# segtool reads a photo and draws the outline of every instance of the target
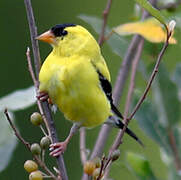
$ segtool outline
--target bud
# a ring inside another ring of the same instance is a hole
[[[93,172],[92,176],[94,180],[98,180],[97,179],[100,173],[100,168],[96,168]],[[102,175],[101,176],[102,178]]]
[[[91,160],[91,161],[95,163],[96,167],[97,168],[101,167],[101,159],[98,157],[96,157]]]
[[[36,126],[39,126],[43,121],[42,116],[39,114],[41,113],[35,112],[31,115],[30,119],[31,123]]]
[[[118,149],[114,151],[111,156],[112,160],[112,161],[116,161],[120,156],[120,150]]]
[[[90,161],[86,161],[84,165],[84,172],[89,175],[92,175],[94,170],[96,169],[96,166],[94,162]]]
[[[32,154],[37,155],[39,155],[41,152],[41,148],[39,144],[37,143],[35,143],[31,145],[31,150]]]
[[[29,176],[29,180],[43,180],[43,177],[41,172],[39,171],[36,171],[32,172]]]
[[[42,138],[40,142],[40,145],[42,149],[45,149],[49,147],[51,143],[50,137],[46,136]]]
[[[169,27],[168,25],[169,29],[170,30],[168,31],[173,32],[174,29],[176,25],[176,21],[175,20],[171,20],[169,23]]]
[[[30,173],[34,171],[38,170],[38,167],[37,163],[31,160],[27,160],[24,164],[24,169],[28,172]]]

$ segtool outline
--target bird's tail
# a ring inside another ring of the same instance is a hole
[[[125,131],[128,135],[137,141],[140,145],[144,147],[144,146],[141,140],[137,137],[135,133],[127,127]],[[121,129],[123,129],[124,125],[124,123],[120,120],[118,119],[116,122],[116,126]]]

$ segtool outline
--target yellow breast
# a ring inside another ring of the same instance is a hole
[[[89,59],[83,59],[86,57],[80,57],[76,56],[61,58],[51,53],[46,60],[41,69],[39,77],[40,83],[40,91],[46,91],[49,95],[53,102],[58,105],[59,109],[63,112],[66,118],[72,121],[77,122],[81,122],[83,126],[89,127],[93,127],[98,125],[102,123],[106,120],[110,113],[110,105],[105,95],[100,86],[99,78],[94,66],[92,64]],[[76,59],[79,58],[79,60]]]

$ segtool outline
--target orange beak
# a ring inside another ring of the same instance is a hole
[[[35,38],[38,40],[40,40],[51,44],[55,43],[55,37],[53,33],[52,34],[51,30],[47,31],[46,32],[42,34]]]

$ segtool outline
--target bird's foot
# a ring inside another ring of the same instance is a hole
[[[67,141],[63,141],[65,142],[61,142],[55,143],[50,145],[50,150],[49,148],[50,152],[51,150],[50,155],[54,157],[58,156],[63,153],[64,153],[67,147],[67,143],[68,145]]]
[[[52,101],[48,99],[50,99],[48,93],[46,92],[39,92],[38,96],[37,94],[37,99],[38,99],[43,102],[49,100],[47,101]]]

